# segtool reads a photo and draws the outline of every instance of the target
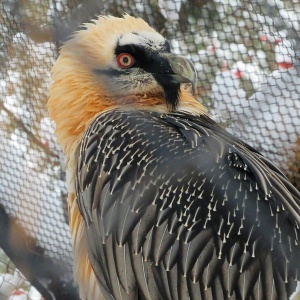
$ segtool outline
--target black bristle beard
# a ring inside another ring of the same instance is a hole
[[[175,84],[166,86],[163,86],[167,106],[170,111],[174,112],[177,110],[179,102],[180,90],[180,84],[179,83]]]

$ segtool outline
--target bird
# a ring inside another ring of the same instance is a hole
[[[300,266],[300,193],[274,164],[245,142],[235,137],[211,119],[206,109],[193,95],[197,81],[197,73],[192,62],[181,55],[172,53],[169,42],[143,19],[125,14],[120,17],[100,16],[85,24],[62,45],[59,56],[52,69],[48,103],[49,116],[55,124],[55,135],[66,157],[66,184],[68,192],[69,222],[74,258],[74,276],[79,286],[81,299],[184,299],[288,299],[296,288]]]

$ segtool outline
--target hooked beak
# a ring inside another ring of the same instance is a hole
[[[195,94],[197,79],[197,74],[194,66],[191,61],[181,56],[171,53],[160,53],[156,63],[153,69],[149,71],[163,88],[164,89],[165,97],[168,106],[174,111],[176,111],[180,98],[180,83],[191,83],[192,89],[193,94]]]
[[[175,73],[170,75],[176,82],[181,83],[190,83],[192,87],[192,91],[194,95],[195,94],[197,83],[197,75],[196,70],[192,62],[189,60],[181,56],[173,54],[169,54],[164,57],[168,60],[172,70]]]

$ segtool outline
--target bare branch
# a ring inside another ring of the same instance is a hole
[[[2,110],[6,112],[13,123],[15,123],[19,129],[23,130],[27,135],[29,139],[30,140],[40,148],[49,156],[53,157],[54,158],[58,158],[58,155],[57,155],[41,142],[25,125],[22,121],[13,114],[4,104],[4,103],[0,101],[0,110]]]

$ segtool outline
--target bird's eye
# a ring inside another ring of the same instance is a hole
[[[117,62],[119,67],[124,68],[129,68],[133,65],[135,61],[133,57],[130,54],[126,53],[122,53],[117,56]]]

